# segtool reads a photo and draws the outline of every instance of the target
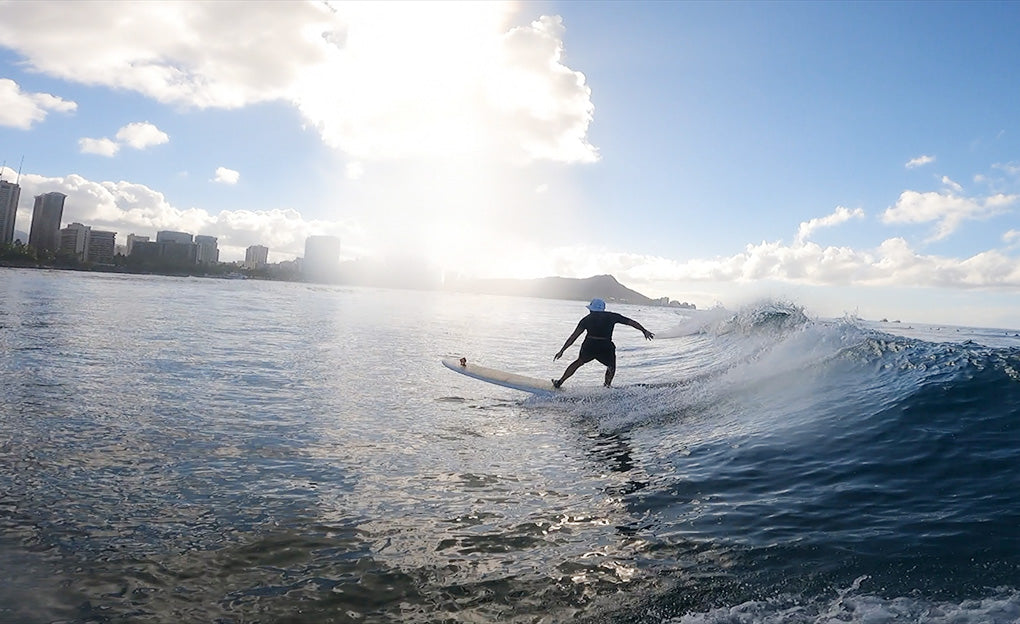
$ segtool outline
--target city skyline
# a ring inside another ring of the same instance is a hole
[[[6,237],[0,240],[0,244],[12,244],[17,238],[14,234],[23,230],[15,230],[20,203],[21,189],[19,182],[10,182],[2,178],[5,174],[10,175],[10,170],[0,166],[0,233]],[[40,198],[61,196],[58,219],[62,215],[66,194],[53,191],[47,191],[34,196],[33,212],[29,218],[29,227],[21,243],[37,247],[30,242],[31,225],[40,203]],[[137,240],[143,242],[150,240],[148,236],[130,232],[123,235],[127,242],[122,245],[116,245],[116,250],[122,250],[124,256],[129,255],[132,247],[131,242]],[[216,246],[217,237],[208,235],[187,233],[197,242],[201,239],[206,241],[205,249],[209,249],[209,241],[212,240],[212,251],[203,252],[215,254],[211,262],[219,262],[219,250]],[[267,257],[270,249],[260,243],[255,243],[245,248],[245,260],[229,261],[234,264],[246,265],[252,248],[265,248],[265,253],[258,257]],[[318,234],[311,234],[304,240],[305,250],[309,239],[337,239],[337,253],[339,254],[339,238]],[[53,239],[57,249],[61,248],[60,235],[64,228],[58,227]],[[207,259],[200,249],[199,254],[199,261]],[[156,232],[157,239],[161,232],[174,232],[174,230],[160,230]],[[304,257],[300,255],[291,255],[292,260]],[[52,226],[55,220],[51,217],[47,225]],[[264,265],[269,263],[264,260],[259,264]],[[57,221],[58,226],[63,221]],[[116,236],[121,232],[114,232]],[[19,172],[17,179],[21,177]],[[9,239],[7,233],[9,229]]]
[[[704,308],[720,303],[732,308],[759,298],[793,299],[818,316],[854,315],[985,326],[1011,324],[1020,305],[1020,121],[1012,105],[1020,86],[1009,80],[1020,45],[1011,27],[1020,17],[1016,3],[261,3],[243,11],[231,3],[40,3],[3,2],[0,55],[0,158],[14,164],[24,155],[20,224],[28,223],[29,197],[48,189],[68,194],[66,219],[125,234],[175,228],[217,237],[224,260],[242,261],[249,245],[267,245],[277,260],[300,257],[307,237],[321,233],[344,239],[343,259],[389,259],[394,266],[512,278],[610,274],[650,295],[680,296]]]
[[[85,263],[100,257],[103,263],[108,263],[117,253],[128,257],[135,242],[149,242],[149,236],[127,233],[125,245],[115,244],[117,232],[98,230],[78,222],[71,222],[60,228],[66,195],[58,192],[46,192],[34,197],[33,212],[27,235],[20,237],[15,235],[16,216],[20,195],[20,184],[0,179],[0,244],[11,244],[18,241],[39,251],[68,251]],[[178,232],[171,230],[156,231],[156,243],[175,239],[175,234],[185,236],[189,244],[193,242],[196,246],[196,263],[201,264],[220,263],[216,236]],[[257,244],[247,247],[245,261],[233,263],[254,268],[267,265],[268,247]],[[36,232],[36,243],[31,242],[33,227]],[[339,239],[337,239],[337,252],[339,255]],[[251,260],[253,248],[255,261]]]
[[[184,259],[196,266],[226,264],[254,270],[262,270],[294,263],[286,260],[273,264],[268,263],[269,248],[258,244],[249,246],[245,251],[246,255],[244,261],[220,262],[216,237],[169,230],[157,230],[154,242],[148,236],[128,233],[125,244],[116,244],[116,232],[100,230],[77,222],[72,222],[57,230],[55,248],[41,250],[71,255],[81,264],[113,266],[114,256],[130,257],[136,246],[146,247],[146,243],[154,243],[146,248],[146,254],[161,257],[167,254],[167,249],[160,247],[169,244],[174,247],[179,246],[182,250],[169,252],[169,256]],[[302,275],[295,274],[292,269],[276,277],[292,278],[296,276],[324,281],[336,281],[339,264],[340,240],[336,237],[313,235],[305,241],[306,255],[309,249],[313,249],[313,257],[308,270]],[[35,249],[32,244],[21,239],[28,236],[12,236],[12,243],[19,243]],[[13,183],[3,190],[15,197],[19,189],[18,184]],[[36,206],[45,205],[46,193],[35,198]],[[184,256],[179,255],[186,246],[192,251]],[[46,227],[54,225],[51,217]]]

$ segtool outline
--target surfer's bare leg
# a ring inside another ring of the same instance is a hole
[[[611,384],[614,377],[616,368],[614,366],[610,367],[607,367],[605,375],[605,379],[604,383],[605,387],[611,387]]]
[[[558,388],[580,368],[585,362],[579,358],[571,363],[566,369],[561,377],[557,380],[553,380],[553,385]]]

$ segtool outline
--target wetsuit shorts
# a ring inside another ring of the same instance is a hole
[[[586,338],[582,343],[579,354],[579,359],[584,363],[596,360],[608,367],[615,368],[616,362],[615,344],[611,340],[605,339],[594,339]]]

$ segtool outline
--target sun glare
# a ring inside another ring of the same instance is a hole
[[[364,236],[346,247],[381,257],[421,258],[421,262],[481,275],[510,277],[537,271],[546,263],[520,251],[551,243],[556,227],[568,227],[572,207],[556,182],[563,169],[542,166],[546,162],[592,162],[598,155],[585,139],[592,108],[583,75],[561,65],[563,24],[559,18],[544,18],[513,26],[515,4],[446,2],[354,3],[334,4],[334,24],[323,62],[308,68],[295,89],[295,102],[337,154],[333,220],[349,218],[364,224]]]
[[[494,71],[501,39],[509,13],[508,5],[497,3],[372,2],[335,4],[337,40],[324,65],[314,66],[300,82],[296,98],[305,114],[316,121],[328,142],[348,153],[365,159],[399,157],[444,156],[473,153],[483,148],[485,117],[484,84]]]

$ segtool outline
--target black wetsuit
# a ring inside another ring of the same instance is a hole
[[[615,323],[629,324],[629,319],[617,313],[601,311],[603,312],[591,312],[580,321],[577,327],[586,330],[586,336],[580,348],[579,359],[584,363],[596,360],[608,367],[615,368],[616,362],[615,346],[611,339]]]

